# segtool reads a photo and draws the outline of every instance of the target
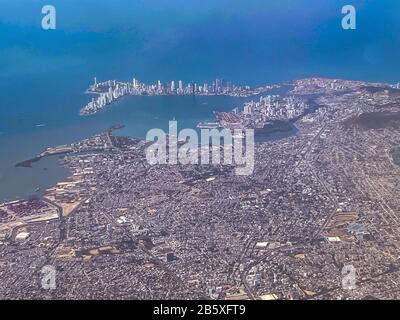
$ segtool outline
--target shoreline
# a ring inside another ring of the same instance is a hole
[[[204,86],[199,86],[194,82],[189,83],[186,87],[183,87],[183,82],[179,80],[179,88],[175,86],[174,81],[163,84],[159,81],[158,84],[149,85],[139,82],[135,79],[131,82],[124,82],[113,80],[109,80],[98,83],[95,77],[94,84],[85,90],[85,94],[93,94],[99,97],[93,99],[78,111],[80,116],[91,116],[113,104],[126,96],[206,96],[225,96],[241,98],[246,98],[262,94],[270,90],[279,89],[287,84],[282,84],[266,85],[254,88],[246,85],[242,86],[236,86],[222,79],[220,84],[218,84],[218,78],[213,85],[204,84]]]
[[[305,113],[300,116],[288,121],[275,122],[272,126],[268,126],[264,128],[256,129],[257,133],[257,138],[256,142],[261,142],[268,141],[272,136],[277,135],[277,139],[286,138],[286,132],[289,136],[293,134],[297,134],[297,130],[294,124],[296,121],[319,108],[321,106],[315,105],[311,105]],[[56,155],[64,156],[75,151],[71,150],[65,151],[59,151],[56,146],[52,152],[50,148],[43,152],[37,156],[30,159],[24,160],[15,164],[14,167],[19,167],[32,168],[33,164],[38,162],[44,157]],[[124,127],[123,125],[119,125],[115,126],[112,126],[108,131],[118,130]],[[27,196],[19,196],[21,195],[8,199],[16,199],[27,198]],[[284,83],[285,87],[291,86],[287,83]],[[310,97],[306,93],[304,96]],[[283,134],[283,137],[278,135]],[[67,146],[61,146],[65,148]],[[128,137],[131,135],[127,135]]]

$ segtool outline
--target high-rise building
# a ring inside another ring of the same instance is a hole
[[[174,92],[175,90],[175,81],[172,81],[171,84],[171,91]]]
[[[251,115],[253,111],[253,105],[251,104],[247,104],[244,106],[244,110],[243,113],[247,115]]]
[[[183,91],[183,81],[181,80],[179,80],[179,84],[178,84],[180,92],[181,91]]]
[[[220,79],[216,79],[215,84],[215,92],[220,92],[221,88],[221,81]]]
[[[221,87],[223,91],[227,86],[227,83],[225,79],[221,79]]]
[[[225,89],[226,85],[226,81],[223,79],[216,79],[215,84],[215,88],[216,86],[215,91],[217,92],[221,92]]]

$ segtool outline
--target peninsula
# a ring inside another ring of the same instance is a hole
[[[154,84],[147,84],[139,82],[135,77],[131,82],[122,82],[114,80],[110,80],[102,82],[98,82],[96,77],[93,84],[87,89],[86,93],[93,94],[97,94],[98,98],[94,98],[86,105],[80,109],[80,115],[83,116],[93,115],[107,106],[115,102],[121,98],[128,95],[137,96],[160,96],[177,95],[188,96],[192,95],[211,96],[223,95],[237,97],[245,97],[254,96],[275,88],[279,88],[281,85],[267,85],[253,89],[249,86],[241,86],[235,85],[223,79],[217,79],[210,84],[206,83],[200,85],[195,82],[185,84],[182,80],[163,83],[160,81]]]

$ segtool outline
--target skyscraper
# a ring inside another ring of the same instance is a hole
[[[215,92],[218,92],[216,93],[220,92],[221,86],[221,81],[220,79],[216,79],[215,84]]]

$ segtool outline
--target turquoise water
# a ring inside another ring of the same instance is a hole
[[[78,111],[91,97],[83,93],[96,75],[99,80],[113,79],[129,80],[135,77],[145,82],[177,80],[203,82],[222,77],[238,84],[258,85],[312,76],[319,76],[387,82],[399,82],[400,66],[400,38],[397,32],[400,28],[400,5],[399,1],[353,0],[352,4],[357,7],[357,31],[344,31],[341,27],[341,8],[348,1],[336,0],[250,0],[246,1],[216,0],[191,1],[183,0],[160,0],[146,1],[118,0],[114,1],[98,0],[51,0],[57,11],[57,30],[45,31],[40,28],[42,6],[48,1],[12,0],[0,0],[0,201],[29,196],[37,188],[50,186],[67,174],[57,166],[57,157],[34,164],[34,168],[14,168],[14,163],[33,157],[46,147],[73,142],[104,130],[116,123],[127,124],[121,133],[143,137],[148,130],[155,127],[167,128],[168,121],[175,117],[182,127],[192,127],[198,122],[212,118],[212,110],[228,110],[241,105],[240,99],[224,97],[205,98],[179,97],[127,97],[106,110],[88,118],[78,117]]]
[[[243,99],[224,97],[171,97],[126,97],[104,110],[90,117],[78,117],[78,107],[71,108],[70,112],[66,111],[58,111],[60,115],[49,113],[46,117],[39,119],[22,114],[14,120],[17,126],[23,124],[25,129],[11,134],[4,134],[0,136],[0,144],[5,153],[2,152],[0,159],[1,166],[0,187],[0,200],[11,200],[17,197],[26,197],[34,194],[37,188],[43,189],[66,177],[68,172],[57,165],[58,157],[47,158],[33,164],[33,168],[14,167],[17,162],[31,158],[47,147],[73,142],[105,130],[116,124],[124,124],[125,128],[118,130],[118,135],[129,135],[143,138],[151,128],[160,128],[168,132],[168,121],[175,118],[178,122],[179,129],[188,128],[195,128],[198,122],[213,119],[213,110],[230,111],[233,107],[242,105]]]

